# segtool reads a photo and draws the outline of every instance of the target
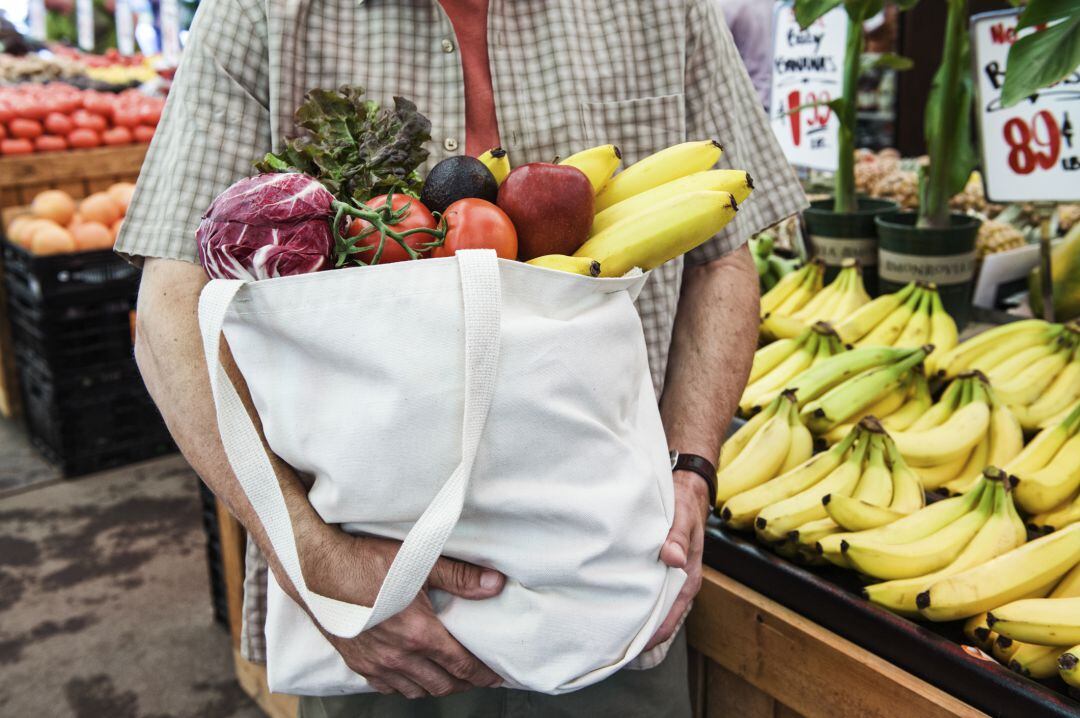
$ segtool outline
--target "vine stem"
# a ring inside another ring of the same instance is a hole
[[[407,213],[408,205],[397,211],[392,209],[390,196],[387,203],[378,208],[372,208],[362,204],[358,207],[336,199],[331,206],[336,211],[332,229],[340,254],[347,255],[357,241],[368,236],[370,232],[350,239],[345,238],[340,234],[342,220],[346,215],[367,221],[380,236],[371,264],[377,264],[382,256],[386,238],[396,241],[411,259],[419,259],[422,255],[405,242],[406,237],[415,234],[427,234],[435,238],[435,242],[424,244],[425,248],[440,245],[445,237],[445,228],[432,229],[424,227],[414,228],[400,232],[391,229],[392,225],[399,223]]]

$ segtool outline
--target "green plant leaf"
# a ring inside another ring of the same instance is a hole
[[[842,4],[845,0],[796,0],[794,8],[795,13],[795,17],[801,28],[805,29],[814,22],[830,11]]]
[[[910,70],[914,65],[913,61],[909,58],[892,53],[883,53],[874,55],[863,55],[862,59],[863,65],[863,70],[878,68],[885,68],[900,71]]]
[[[1002,91],[1002,105],[1007,108],[1044,88],[1062,80],[1080,67],[1080,13],[1074,10],[1073,14],[1053,25],[1026,35],[1015,42],[1010,49],[1006,63],[1006,76]],[[1045,19],[1051,11],[1048,6],[1069,4],[1058,0],[1047,0],[1043,2],[1033,2],[1020,17],[1022,24],[1034,7],[1038,20],[1026,24],[1039,24],[1056,19],[1060,16]],[[1077,3],[1073,0],[1071,4],[1075,7]]]
[[[1075,0],[1029,0],[1024,10],[1020,15],[1018,19],[1017,29],[1023,29],[1065,18],[1074,17],[1080,12],[1080,7]]]
[[[894,4],[895,4],[900,11],[906,11],[911,9],[918,4],[919,0],[896,0]],[[1021,2],[1024,0],[1017,0]]]
[[[866,20],[881,12],[884,6],[883,0],[844,0],[845,9],[850,18],[858,23]]]

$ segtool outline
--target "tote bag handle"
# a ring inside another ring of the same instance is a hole
[[[287,575],[318,622],[327,632],[340,637],[352,637],[405,609],[414,599],[427,579],[461,513],[495,387],[500,341],[500,319],[501,297],[497,256],[493,250],[469,250],[456,253],[461,283],[465,337],[465,394],[461,461],[406,536],[370,608],[316,594],[307,587],[300,566],[293,529],[280,487],[257,430],[220,361],[219,350],[223,322],[234,297],[245,282],[241,280],[212,280],[200,295],[199,318],[221,438],[231,467],[254,508]]]

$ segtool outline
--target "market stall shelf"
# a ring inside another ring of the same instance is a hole
[[[858,709],[849,715],[971,715],[990,714],[1041,718],[1076,717],[1080,705],[1063,694],[1019,675],[964,648],[959,628],[954,624],[923,625],[895,615],[862,599],[856,592],[858,585],[852,574],[837,570],[807,570],[775,555],[738,535],[713,525],[708,529],[704,561],[711,569],[691,617],[691,644],[726,668],[804,714],[842,716],[849,707]],[[790,624],[801,621],[857,650],[866,666],[884,665],[896,672],[888,674],[902,686],[918,686],[910,695],[897,695],[887,684],[854,686],[863,679],[859,669],[829,655],[808,659],[807,650],[824,650],[817,641],[806,639],[774,640],[773,631],[762,633],[761,625],[783,633],[792,630],[773,615],[779,607]],[[874,711],[856,704],[870,696],[887,697],[887,702]],[[932,695],[935,708],[922,708],[920,695]],[[946,705],[961,706],[953,713],[933,712]],[[704,627],[703,620],[720,621],[723,625]],[[827,692],[832,685],[839,693],[833,697]],[[749,590],[750,600],[735,589]],[[805,673],[805,686],[795,680]],[[740,613],[739,601],[747,602]]]
[[[83,197],[121,181],[133,181],[137,178],[148,146],[144,144],[128,145],[50,153],[0,157],[0,208],[22,207],[29,204],[37,193],[46,189],[61,189],[76,197]]]

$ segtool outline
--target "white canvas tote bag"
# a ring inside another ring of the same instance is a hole
[[[494,568],[508,576],[499,596],[476,602],[438,593],[432,597],[439,618],[454,637],[513,686],[554,694],[572,691],[602,680],[635,659],[666,616],[686,576],[657,558],[673,518],[673,492],[666,440],[649,374],[641,322],[632,303],[646,278],[592,279],[498,259],[491,250],[469,250],[454,257],[332,271],[258,281],[212,280],[202,292],[199,313],[219,426],[230,463],[263,524],[287,574],[322,627],[331,634],[350,638],[395,614],[413,601],[440,554]],[[222,330],[249,388],[269,445],[287,464],[314,477],[310,500],[323,519],[348,531],[404,540],[371,608],[316,595],[305,586],[286,506],[259,436],[218,358]],[[270,690],[305,695],[332,695],[370,691],[365,679],[351,671],[305,613],[270,578],[266,632]]]

